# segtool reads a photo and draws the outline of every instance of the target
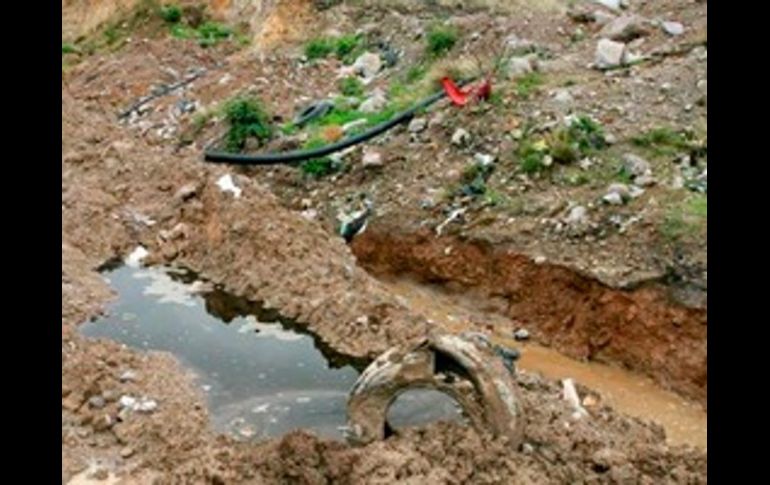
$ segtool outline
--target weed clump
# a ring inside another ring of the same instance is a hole
[[[364,94],[364,87],[361,81],[357,77],[351,76],[343,79],[340,84],[340,90],[343,95],[348,96],[359,97]]]
[[[304,47],[304,54],[309,61],[325,58],[333,54],[340,60],[346,64],[350,64],[355,60],[355,56],[360,50],[360,36],[351,34],[335,38],[327,37],[321,37],[310,40]]]
[[[225,107],[225,116],[230,126],[226,139],[226,147],[228,151],[235,152],[241,151],[244,147],[247,139],[252,137],[257,139],[261,145],[272,137],[272,130],[269,124],[267,116],[258,99],[250,97],[242,97],[230,101]]]
[[[429,55],[435,57],[440,57],[453,48],[457,42],[458,38],[458,34],[456,30],[450,27],[441,27],[435,26],[428,31],[427,38],[427,43],[426,50]]]
[[[177,4],[171,4],[161,7],[160,11],[160,15],[163,20],[167,23],[173,24],[177,23],[181,20],[182,16],[182,10]]]

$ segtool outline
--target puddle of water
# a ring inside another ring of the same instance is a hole
[[[518,348],[522,354],[518,367],[527,371],[537,372],[548,378],[555,379],[573,378],[577,382],[596,391],[602,395],[606,403],[622,413],[659,423],[666,431],[668,441],[672,444],[688,444],[707,450],[707,414],[698,404],[689,402],[674,393],[660,388],[650,378],[618,368],[594,362],[580,362],[569,358],[551,349],[532,343],[523,344],[512,339],[499,336],[491,336],[494,342],[510,347]],[[470,305],[463,305],[457,295],[450,296],[436,289],[407,280],[398,280],[384,282],[393,292],[408,302],[409,306],[449,331],[460,332],[473,329],[470,323],[471,319],[479,320],[479,311],[469,310]],[[492,324],[505,320],[500,315],[484,315],[483,319]]]
[[[364,364],[335,353],[310,334],[301,332],[294,322],[284,319],[276,312],[216,290],[200,294],[202,286],[195,276],[166,268],[135,268],[124,266],[103,275],[120,296],[104,317],[81,325],[81,332],[88,337],[112,339],[136,348],[171,352],[183,363],[194,370],[206,395],[214,428],[242,439],[257,439],[281,435],[295,428],[308,428],[325,437],[340,439],[346,422],[346,403],[349,392]],[[418,424],[439,419],[457,419],[456,411],[443,401],[425,391],[416,391],[417,399],[408,400],[393,411],[393,427]]]

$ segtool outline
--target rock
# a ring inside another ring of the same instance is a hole
[[[373,113],[381,111],[387,104],[387,100],[384,92],[378,89],[373,92],[371,96],[361,103],[359,107],[359,111],[363,113]]]
[[[408,131],[413,133],[417,133],[422,131],[426,129],[427,125],[427,120],[424,118],[413,118],[410,122],[408,126]]]
[[[707,60],[707,48],[703,46],[695,46],[691,51],[689,55],[697,60],[702,62]]]
[[[102,408],[106,405],[106,400],[101,396],[92,396],[92,397],[88,399],[88,403],[91,408],[101,409]]]
[[[119,376],[119,380],[122,382],[134,381],[137,379],[137,375],[135,371],[131,370],[128,370],[124,372]]]
[[[509,53],[516,55],[521,55],[532,52],[536,49],[536,45],[533,42],[526,39],[519,38],[516,34],[511,34],[504,39],[504,44]]]
[[[378,152],[372,151],[368,151],[364,153],[362,160],[362,166],[366,168],[383,167],[382,155]]]
[[[368,119],[363,118],[356,120],[352,121],[342,126],[342,129],[345,134],[349,134],[356,128],[364,126],[368,123]]]
[[[508,77],[518,77],[523,75],[534,71],[531,60],[527,57],[513,57],[509,59],[507,69]]]
[[[354,72],[367,79],[374,77],[379,72],[382,67],[382,62],[379,55],[371,52],[366,52],[357,58],[353,65]]]
[[[633,178],[651,174],[651,168],[649,162],[637,155],[632,153],[627,153],[622,156],[623,164],[623,169]]]
[[[197,195],[198,188],[197,184],[193,183],[188,183],[179,188],[176,193],[174,197],[181,201],[186,201]]]
[[[645,19],[637,15],[626,15],[613,19],[610,23],[606,24],[599,34],[601,36],[615,41],[628,42],[637,38],[645,36],[649,34],[649,30],[647,28]]]
[[[611,467],[621,465],[627,462],[628,458],[622,452],[609,448],[602,448],[593,454],[591,460],[595,466],[604,471],[609,470]]]
[[[612,205],[619,205],[623,204],[623,200],[620,194],[614,192],[610,192],[612,193],[605,194],[602,199],[605,202]]]
[[[592,15],[595,23],[601,26],[605,25],[613,21],[616,17],[613,15],[606,12],[602,10],[595,10]]]
[[[616,136],[610,133],[605,133],[604,138],[605,143],[609,145],[613,145],[617,143],[617,139]]]
[[[461,146],[465,145],[469,143],[471,139],[471,135],[467,131],[462,128],[458,128],[453,134],[451,138],[451,143],[457,146]]]
[[[608,8],[615,10],[620,10],[621,6],[621,0],[594,0],[595,3],[598,3]]]
[[[621,66],[626,56],[626,48],[625,44],[607,39],[601,39],[597,44],[595,56],[595,66],[601,70],[608,69]]]
[[[136,411],[146,413],[151,413],[156,410],[158,406],[156,401],[149,399],[144,399],[136,405],[135,408]]]
[[[622,201],[626,201],[631,198],[631,194],[630,189],[626,184],[618,183],[612,183],[608,188],[607,194],[618,194],[622,199]]]
[[[540,255],[541,256],[536,256],[534,259],[534,263],[538,265],[544,264],[547,260],[548,259],[544,256]]]
[[[648,174],[644,174],[634,179],[634,183],[640,187],[648,187],[652,186],[656,184],[656,180],[652,175]]]
[[[556,92],[553,97],[554,101],[561,104],[571,104],[574,100],[572,96],[569,91],[565,89],[561,89]]]
[[[567,224],[573,226],[585,225],[588,221],[587,216],[587,209],[583,206],[578,205],[572,208],[567,216],[564,221]]]
[[[522,446],[522,452],[526,454],[531,454],[534,452],[534,448],[531,444],[527,443],[524,443]]]
[[[129,447],[125,447],[120,450],[120,456],[125,459],[128,458],[134,454],[134,450]]]
[[[482,153],[475,153],[473,157],[476,162],[483,167],[491,166],[495,161],[495,157],[491,155]]]
[[[525,329],[522,328],[517,330],[514,333],[514,339],[518,341],[522,341],[527,340],[530,338],[530,333]]]
[[[132,397],[133,396],[123,395],[119,400],[119,406],[123,409],[132,409],[136,406],[137,402],[136,398]]]
[[[662,29],[668,34],[672,36],[678,36],[684,33],[684,25],[678,22],[668,21],[664,21],[661,25]]]
[[[632,185],[629,189],[629,193],[630,197],[634,199],[640,197],[645,191],[645,190],[636,185]]]

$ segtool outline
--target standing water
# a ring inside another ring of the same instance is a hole
[[[81,330],[86,336],[112,339],[140,349],[168,351],[196,372],[199,384],[207,395],[210,415],[215,429],[240,438],[256,439],[280,435],[296,428],[310,429],[323,436],[340,439],[346,422],[346,404],[349,391],[364,366],[334,352],[309,333],[300,331],[296,325],[275,312],[218,290],[203,291],[205,287],[190,274],[166,268],[136,268],[124,266],[104,275],[119,296],[105,317],[82,325]],[[440,393],[427,391],[409,391],[395,402],[388,415],[392,426],[414,425],[441,419],[460,420],[460,409],[452,399]]]

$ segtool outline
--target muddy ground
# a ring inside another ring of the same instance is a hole
[[[339,353],[370,359],[392,345],[420,337],[437,324],[396,296],[377,277],[408,276],[462,295],[480,310],[506,316],[508,323],[489,328],[483,320],[466,322],[468,327],[505,335],[523,326],[539,341],[575,358],[597,360],[632,369],[705,406],[706,393],[706,221],[675,213],[696,195],[672,182],[681,174],[680,154],[643,152],[630,141],[648,128],[662,125],[686,128],[705,137],[705,76],[706,3],[675,1],[631,2],[631,11],[649,18],[673,18],[687,26],[684,35],[672,37],[653,27],[633,48],[654,55],[649,62],[606,74],[590,68],[600,26],[576,22],[559,2],[515,2],[515,12],[489,1],[477,8],[416,6],[407,2],[346,2],[321,10],[311,2],[212,2],[211,9],[225,20],[248,11],[250,46],[228,41],[204,49],[193,41],[173,38],[161,22],[149,16],[108,44],[92,42],[89,52],[62,55],[62,481],[115,483],[115,477],[130,483],[705,483],[707,453],[692,448],[668,446],[662,428],[597,405],[589,419],[573,421],[558,384],[523,372],[517,379],[528,414],[523,452],[458,425],[438,424],[411,430],[361,449],[299,433],[257,444],[236,443],[209,430],[204,399],[192,385],[190,375],[169,355],[139,352],[111,342],[84,340],[75,326],[98,315],[112,293],[95,270],[111,258],[124,257],[140,244],[149,249],[148,263],[183,264],[235,294],[261,301],[306,325]],[[286,120],[305,102],[336,91],[341,63],[333,59],[307,64],[299,61],[303,41],[326,31],[351,32],[360,28],[373,39],[386,39],[404,51],[399,63],[370,85],[388,87],[421,57],[419,33],[440,15],[451,21],[462,34],[458,52],[498,43],[512,33],[532,41],[549,53],[540,63],[546,79],[534,93],[523,96],[513,79],[500,82],[501,102],[460,111],[440,104],[427,113],[428,128],[416,135],[401,127],[372,144],[386,162],[380,167],[363,167],[359,150],[346,155],[346,170],[324,178],[308,177],[295,167],[241,169],[202,163],[202,147],[226,129],[221,117],[194,118],[245,90],[260,96],[269,112]],[[616,140],[587,172],[588,184],[565,183],[580,169],[559,165],[546,175],[520,177],[510,131],[527,123],[545,124],[569,112],[591,113]],[[615,161],[630,150],[648,158],[657,181],[634,200],[618,207],[599,202],[617,170]],[[490,204],[486,198],[443,197],[478,151],[497,156],[496,170],[487,183],[506,203]],[[376,202],[367,230],[349,246],[336,234],[335,213],[353,208],[362,192]],[[121,123],[115,114],[160,84],[173,82],[202,67],[208,71],[185,88],[149,103],[150,109]],[[152,396],[160,404],[154,413],[119,415],[116,399],[125,394]],[[586,227],[557,229],[577,203],[588,208]],[[104,37],[110,26],[83,33],[62,40],[80,46]],[[465,216],[436,238],[436,227],[457,207],[465,207]],[[455,147],[449,139],[460,126],[472,135],[466,147]],[[230,173],[241,195],[221,191],[216,181]],[[64,20],[78,17],[79,2],[63,2]],[[567,108],[554,101],[555,93],[568,87],[572,101]],[[317,20],[305,30],[285,27],[308,15]],[[196,102],[195,114],[178,111],[181,99]],[[119,379],[128,368],[137,372],[134,380]],[[593,2],[575,2],[588,11],[598,8]],[[119,26],[127,14],[113,11]]]

